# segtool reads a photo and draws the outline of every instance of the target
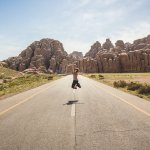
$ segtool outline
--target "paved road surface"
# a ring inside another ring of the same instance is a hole
[[[150,102],[141,99],[137,97],[123,92],[92,80],[81,76],[79,77],[82,88],[78,89],[74,92],[70,87],[72,79],[72,76],[66,76],[66,77],[31,90],[0,101],[0,150],[150,150]]]

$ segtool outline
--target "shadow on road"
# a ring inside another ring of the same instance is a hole
[[[70,100],[66,103],[62,105],[66,105],[79,104],[85,104],[83,103],[78,103],[78,100]]]

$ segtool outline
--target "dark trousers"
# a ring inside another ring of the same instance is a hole
[[[76,84],[80,89],[81,87],[81,86],[78,81],[79,80],[73,80],[72,84],[72,88],[75,88]]]

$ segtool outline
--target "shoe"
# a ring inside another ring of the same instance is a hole
[[[75,84],[74,89],[77,89],[77,85],[76,86]]]

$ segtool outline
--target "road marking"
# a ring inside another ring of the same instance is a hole
[[[0,116],[15,108],[20,105],[28,101],[35,96],[36,96],[43,92],[44,91],[45,91],[49,88],[55,86],[54,85],[47,87],[47,88],[40,91],[34,94],[29,97],[14,105],[8,108],[1,112],[0,111]]]
[[[71,111],[71,116],[74,117],[75,115],[75,104],[72,104]]]
[[[123,102],[131,106],[135,109],[150,117],[150,113],[147,112],[138,107],[133,104],[118,96],[111,92],[107,91],[104,89],[97,85],[94,85],[100,88],[107,93],[117,98]]]

